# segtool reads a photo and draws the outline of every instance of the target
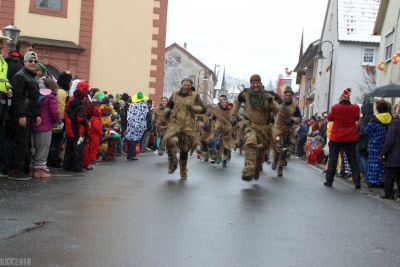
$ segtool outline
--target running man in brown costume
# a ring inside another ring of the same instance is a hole
[[[245,88],[235,99],[234,106],[230,120],[233,125],[237,123],[237,116],[241,103],[244,103],[244,115],[242,121],[242,128],[244,132],[244,140],[245,166],[242,173],[242,179],[245,181],[257,180],[264,161],[264,149],[266,149],[268,141],[271,135],[268,131],[268,124],[270,120],[271,111],[277,112],[278,106],[272,96],[264,91],[264,88],[261,84],[261,77],[256,74],[250,77],[251,88]]]
[[[203,158],[204,156],[204,161],[208,161],[211,155],[211,151],[213,146],[214,132],[214,124],[211,119],[211,114],[212,116],[213,109],[212,105],[208,105],[206,106],[207,110],[205,114],[200,114],[196,116],[196,125],[198,129],[199,133],[199,137],[201,144],[201,148]]]
[[[230,122],[231,114],[231,110],[228,106],[228,101],[226,95],[221,95],[219,98],[220,100],[218,105],[214,107],[213,112],[212,118],[215,122],[215,129],[214,142],[216,142],[215,146],[216,154],[216,159],[220,158],[222,153],[222,166],[225,168],[227,165],[227,161],[230,154],[231,150],[235,143],[232,133],[233,127]]]
[[[188,79],[183,79],[181,83],[181,89],[173,92],[168,102],[165,116],[170,119],[161,144],[161,146],[166,145],[168,156],[168,160],[169,164],[168,169],[168,173],[170,174],[174,173],[178,165],[177,151],[179,147],[180,157],[179,162],[181,179],[187,179],[187,163],[189,151],[191,154],[196,150],[197,144],[197,140],[194,129],[195,121],[195,114],[204,114],[206,110],[198,94],[192,90],[192,80]]]
[[[165,129],[167,125],[168,122],[165,117],[166,106],[168,102],[168,98],[162,96],[160,105],[153,110],[153,115],[152,120],[154,124],[157,137],[161,139],[160,144],[161,144],[163,137],[165,133]],[[160,145],[159,144],[158,151],[158,155],[162,156],[165,149],[165,147]]]
[[[277,173],[279,177],[283,175],[283,167],[286,162],[287,154],[291,144],[290,137],[292,130],[293,126],[300,123],[302,118],[300,110],[296,102],[293,101],[293,91],[291,87],[287,86],[284,92],[284,96],[283,103],[279,105],[279,112],[275,116],[274,127],[273,125],[272,136],[274,141],[273,144],[274,159],[271,167],[274,171],[278,167]]]

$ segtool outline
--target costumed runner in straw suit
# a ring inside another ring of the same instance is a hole
[[[212,149],[214,142],[214,123],[211,119],[211,114],[212,116],[213,109],[212,105],[208,105],[206,106],[207,110],[205,114],[198,114],[196,117],[196,125],[198,129],[199,133],[199,137],[201,144],[201,148],[203,158],[204,156],[204,161],[208,161],[212,153]]]
[[[183,79],[181,82],[181,89],[173,92],[168,102],[165,116],[170,119],[161,144],[162,146],[166,145],[167,149],[169,166],[168,167],[168,173],[173,174],[177,168],[178,162],[177,155],[179,147],[180,157],[179,162],[181,179],[187,179],[187,163],[189,151],[191,154],[196,150],[197,144],[197,140],[194,129],[195,121],[195,114],[204,114],[206,110],[198,94],[192,90],[193,81],[189,79]]]
[[[234,126],[236,123],[239,109],[242,103],[244,103],[244,115],[242,121],[242,129],[244,132],[244,140],[245,166],[242,172],[242,179],[245,181],[251,181],[253,178],[257,180],[264,161],[264,151],[267,147],[268,140],[270,137],[270,132],[268,132],[268,124],[270,120],[271,111],[276,112],[278,108],[278,105],[270,94],[264,92],[264,88],[261,84],[261,77],[255,74],[250,77],[251,88],[245,88],[235,99],[230,121]]]
[[[154,124],[156,130],[155,131],[158,139],[159,138],[161,144],[163,137],[165,133],[165,127],[167,126],[168,122],[165,118],[165,112],[166,106],[168,102],[168,98],[162,96],[160,105],[153,110],[153,116],[152,120]],[[162,156],[165,149],[165,147],[161,147],[161,146],[162,145],[158,144],[158,155]]]
[[[231,112],[232,111],[228,106],[228,101],[226,95],[220,95],[220,103],[214,107],[213,112],[212,118],[215,122],[215,136],[214,140],[217,142],[216,147],[216,157],[218,158],[222,156],[222,166],[225,167],[227,166],[227,161],[229,157],[232,148],[235,144],[235,140],[233,138],[233,127],[230,122]]]
[[[274,159],[271,167],[274,171],[278,167],[277,173],[279,177],[283,175],[283,167],[286,162],[288,150],[290,149],[291,143],[290,139],[292,131],[293,126],[300,123],[302,118],[300,110],[298,107],[297,103],[292,100],[293,95],[293,91],[291,87],[287,86],[284,91],[283,103],[279,105],[279,111],[276,115],[272,132],[272,136],[274,141],[273,144]]]

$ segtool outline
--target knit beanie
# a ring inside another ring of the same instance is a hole
[[[81,100],[85,98],[86,96],[86,92],[82,90],[78,89],[76,89],[73,94],[74,97],[77,98],[81,99]]]
[[[340,97],[340,100],[349,100],[350,98],[350,97],[352,90],[351,88],[346,88],[348,89],[345,89]]]
[[[76,85],[76,89],[80,89],[86,92],[87,94],[89,91],[89,86],[86,82],[82,81],[80,82]]]
[[[250,83],[255,82],[256,81],[261,82],[261,77],[257,74],[255,74],[251,76],[250,79]]]
[[[47,77],[47,70],[44,64],[40,63],[38,63],[36,67],[36,70],[38,70],[42,72],[42,77]]]

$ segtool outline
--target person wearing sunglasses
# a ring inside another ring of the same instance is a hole
[[[10,173],[9,178],[13,180],[28,180],[32,178],[26,173],[24,173],[24,166],[26,162],[30,162],[30,139],[32,124],[40,125],[41,121],[39,106],[39,95],[38,93],[39,87],[35,79],[37,63],[39,59],[35,52],[27,52],[24,56],[24,67],[14,75],[11,81],[11,85],[13,86],[13,94],[10,115],[11,113],[11,121],[14,131],[14,138],[15,146],[13,156],[14,172]]]

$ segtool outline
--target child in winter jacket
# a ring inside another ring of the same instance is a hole
[[[83,167],[84,149],[84,142],[86,135],[88,124],[86,117],[86,109],[84,104],[87,93],[79,89],[78,89],[73,94],[74,98],[68,102],[65,115],[65,124],[67,137],[64,161],[63,170],[68,171],[81,172]]]
[[[90,164],[100,163],[97,159],[97,156],[100,144],[100,140],[103,133],[101,125],[101,121],[100,116],[101,118],[101,113],[99,109],[94,107],[92,117],[90,121],[91,123],[91,134],[89,150]]]
[[[109,132],[108,137],[109,135],[108,144],[108,161],[115,161],[115,152],[117,143],[120,139],[121,138],[120,129],[119,123],[116,121],[114,121],[109,124],[110,125]]]

